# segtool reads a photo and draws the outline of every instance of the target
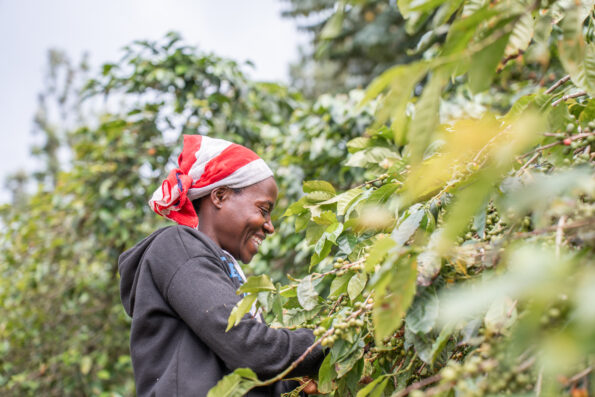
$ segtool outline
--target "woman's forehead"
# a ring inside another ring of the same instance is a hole
[[[277,198],[278,193],[278,189],[275,181],[273,176],[262,181],[250,186],[244,188],[245,192],[250,194],[250,196],[256,200],[270,203],[273,206]]]

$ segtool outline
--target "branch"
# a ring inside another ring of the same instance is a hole
[[[591,366],[570,378],[567,383],[568,384],[575,383],[593,371]]]
[[[595,135],[595,132],[585,132],[587,133],[582,133],[570,136],[564,140],[554,142],[537,148],[520,156],[521,159],[532,154],[545,150],[563,143],[567,139],[571,141],[572,141],[576,140]]]
[[[574,98],[575,98],[587,95],[588,94],[584,91],[580,91],[573,94],[566,95],[555,101],[552,104],[553,107],[557,106],[560,103],[569,99]]]
[[[522,238],[544,234],[550,232],[561,230],[581,228],[581,227],[595,225],[595,218],[588,218],[588,219],[581,221],[573,223],[561,225],[557,225],[548,227],[541,229],[536,230],[529,232],[516,233],[514,238]]]
[[[322,341],[326,337],[333,334],[335,330],[334,327],[331,327],[317,340],[299,357],[287,368],[282,372],[276,376],[272,378],[254,385],[257,387],[270,385],[283,379],[303,361]],[[357,317],[365,311],[370,309],[374,306],[371,304],[367,304],[362,307],[354,312],[349,316],[345,319],[348,320]],[[364,302],[366,302],[370,295],[369,293]]]
[[[558,223],[556,227],[556,236],[555,240],[556,248],[555,247],[556,258],[559,258],[560,254],[560,247],[562,243],[563,235],[563,229],[565,224],[566,218],[566,216],[562,215],[559,219]]]
[[[515,53],[507,56],[503,59],[501,60],[496,72],[499,73],[502,71],[508,62],[521,56],[524,54],[524,50],[519,50]]]
[[[438,381],[442,378],[440,374],[436,374],[436,375],[426,378],[409,386],[403,390],[393,396],[397,397],[402,397],[408,395],[411,391],[416,390]]]
[[[570,80],[570,75],[567,75],[563,77],[555,83],[547,90],[546,89],[545,94],[549,94],[559,87],[565,83],[569,80]]]

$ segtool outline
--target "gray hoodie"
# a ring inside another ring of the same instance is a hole
[[[250,367],[261,380],[270,378],[281,372],[300,356],[315,340],[311,330],[301,329],[294,331],[270,328],[248,315],[236,326],[225,333],[229,314],[241,297],[235,293],[241,282],[231,276],[223,251],[203,233],[185,226],[173,226],[158,230],[119,257],[119,270],[121,277],[121,298],[126,311],[132,318],[130,346],[138,396],[204,396],[225,375],[237,368]],[[324,356],[319,346],[292,372],[291,376],[315,375]],[[278,396],[296,386],[295,382],[284,382],[265,388],[253,389],[246,396]]]

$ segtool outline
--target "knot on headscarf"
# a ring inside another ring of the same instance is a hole
[[[270,177],[273,173],[263,160],[251,150],[243,146],[220,139],[216,139],[198,135],[184,135],[183,149],[178,159],[178,168],[171,171],[158,189],[154,193],[149,203],[152,209],[157,213],[180,224],[196,228],[199,221],[191,201],[207,195],[214,189],[221,186],[227,186],[231,188],[243,188],[259,182]]]

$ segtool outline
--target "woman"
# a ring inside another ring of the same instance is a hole
[[[271,170],[255,153],[245,147],[222,140],[188,134],[184,139],[184,148],[178,160],[179,168],[172,171],[149,202],[154,211],[180,224],[160,229],[121,255],[119,262],[122,303],[132,319],[130,344],[138,396],[204,396],[223,376],[237,368],[249,367],[262,379],[270,378],[284,370],[315,341],[312,332],[304,328],[294,331],[268,328],[257,313],[251,313],[229,331],[225,332],[230,311],[241,298],[235,292],[245,279],[236,259],[248,264],[267,235],[274,232],[270,215],[277,197],[277,187]],[[315,375],[323,358],[323,351],[318,347],[292,372],[292,376]],[[247,396],[278,396],[296,386],[293,382],[281,382],[269,387],[251,390]]]

